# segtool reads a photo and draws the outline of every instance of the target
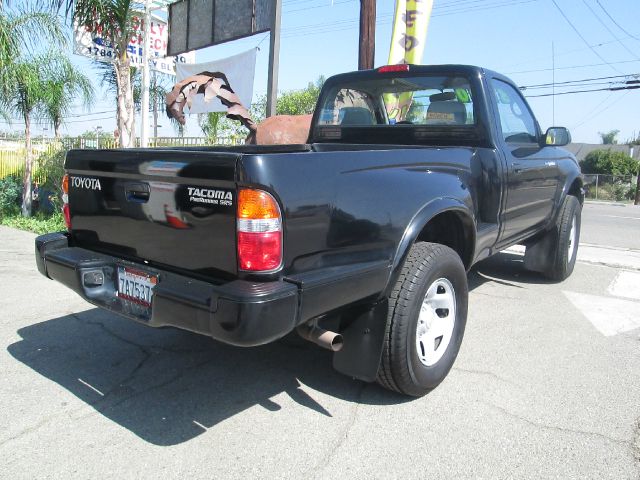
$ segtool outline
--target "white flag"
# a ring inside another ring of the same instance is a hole
[[[257,48],[226,58],[210,62],[191,64],[177,64],[176,69],[176,81],[178,82],[189,76],[205,72],[220,72],[226,75],[230,85],[244,106],[248,109],[251,104],[253,93]],[[227,108],[216,98],[211,99],[207,104],[204,100],[204,94],[195,96],[189,114],[195,114],[211,112],[226,112]]]

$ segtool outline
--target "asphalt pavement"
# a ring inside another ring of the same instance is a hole
[[[33,256],[33,235],[0,227],[0,438],[1,478],[320,478],[521,479],[640,479],[640,263],[640,208],[586,204],[583,215],[583,237],[575,272],[567,281],[556,285],[525,271],[517,248],[475,266],[470,275],[470,315],[461,351],[452,372],[440,386],[424,398],[411,400],[333,372],[330,353],[300,341],[284,341],[253,349],[236,349],[188,332],[144,327],[92,307],[66,288],[37,274]]]

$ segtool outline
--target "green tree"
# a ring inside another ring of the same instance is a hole
[[[602,141],[603,144],[608,145],[617,144],[617,135],[621,132],[618,130],[612,130],[610,131],[605,133],[601,132],[598,132],[601,137]]]
[[[603,149],[591,151],[581,163],[582,173],[591,174],[616,175],[637,175],[640,163],[625,153]]]
[[[43,94],[43,73],[48,65],[45,57],[30,58],[26,56],[35,49],[37,41],[45,40],[60,46],[64,45],[64,37],[61,23],[56,15],[32,10],[6,10],[4,4],[0,4],[0,116],[9,120],[16,117],[24,121],[25,141],[25,163],[21,211],[24,216],[31,216],[32,192],[32,167],[31,124],[33,112],[41,105]]]
[[[282,92],[278,97],[276,111],[278,115],[303,115],[313,113],[323,84],[326,79],[320,76],[315,82],[310,82],[305,89],[293,90]]]
[[[117,103],[116,116],[120,147],[133,147],[135,137],[134,126],[135,113],[130,61],[126,53],[127,48],[139,25],[133,9],[134,3],[130,0],[88,0],[62,1],[50,0],[53,6],[66,4],[68,10],[73,3],[75,7],[73,18],[80,25],[100,33],[101,37],[114,49],[114,61],[113,66],[117,89]]]
[[[44,115],[47,120],[51,122],[54,130],[56,139],[60,139],[60,128],[63,122],[65,116],[69,113],[77,99],[80,98],[86,107],[90,106],[92,102],[94,93],[93,87],[89,78],[76,69],[67,57],[61,57],[57,60],[57,64],[51,73],[50,78],[45,81],[43,96],[44,110]]]
[[[640,135],[639,133],[636,137],[634,132],[634,138],[631,139],[626,142],[628,145],[640,145]]]
[[[32,52],[37,45],[37,41],[45,41],[61,46],[64,42],[64,35],[61,22],[56,15],[49,13],[32,10],[6,10],[0,1],[0,94],[4,94],[13,87],[15,80],[13,67],[24,57],[24,52]],[[0,111],[0,114],[6,117],[6,112]]]
[[[207,143],[214,144],[216,143],[221,125],[224,121],[226,114],[223,112],[208,112],[210,113],[199,115],[198,119],[199,125],[202,131],[207,138]]]

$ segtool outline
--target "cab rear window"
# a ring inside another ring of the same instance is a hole
[[[364,127],[406,125],[431,125],[441,127],[452,126],[457,127],[475,125],[476,121],[474,113],[473,96],[468,78],[456,76],[421,76],[415,77],[379,78],[353,82],[347,85],[341,85],[330,90],[325,97],[321,108],[319,126]]]

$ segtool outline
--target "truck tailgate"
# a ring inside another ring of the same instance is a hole
[[[204,277],[223,278],[237,274],[236,249],[236,166],[239,153],[228,153],[169,150],[73,150],[68,153],[65,166],[69,177],[69,202],[72,226],[71,239],[74,245],[140,262],[147,262]]]

